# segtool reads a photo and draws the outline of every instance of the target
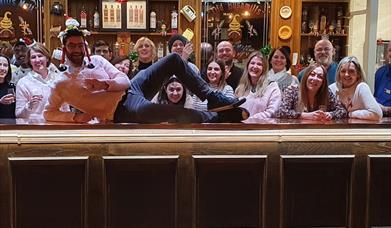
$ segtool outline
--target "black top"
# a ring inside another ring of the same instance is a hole
[[[233,66],[230,71],[230,74],[226,81],[228,85],[229,85],[233,88],[234,92],[235,90],[238,86],[242,75],[244,70],[234,65]]]
[[[15,102],[11,103],[13,104],[5,105],[0,103],[0,118],[15,118]],[[0,84],[0,98],[1,98],[7,94],[8,94],[8,90],[9,88],[13,88],[15,91],[15,85],[11,83],[4,83]]]
[[[133,77],[137,75],[138,72],[147,68],[153,64],[152,61],[151,62],[145,63],[139,62],[138,68],[136,69],[135,70],[133,75],[134,75]]]

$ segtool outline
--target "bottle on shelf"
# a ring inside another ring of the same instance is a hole
[[[171,13],[171,32],[173,33],[177,33],[178,29],[178,14],[176,9],[174,8],[176,7],[174,7]]]
[[[87,15],[91,15],[88,17],[88,28],[92,30],[93,28],[94,30],[93,22],[94,24],[93,20],[93,16],[90,16],[94,14],[94,11],[89,11],[91,12]]]
[[[151,32],[155,32],[157,28],[156,13],[154,10],[151,10],[150,15],[150,30]]]
[[[163,44],[164,43],[160,42],[158,44],[157,56],[159,60],[160,58],[164,57],[164,49]]]
[[[84,5],[83,5],[81,10],[80,13],[80,28],[87,28],[87,13]]]
[[[168,41],[166,41],[166,56],[170,54],[169,48]]]
[[[98,7],[95,7],[95,11],[93,15],[93,25],[94,29],[99,29],[100,25],[100,16],[99,14]]]

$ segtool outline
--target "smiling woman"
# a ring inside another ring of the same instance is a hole
[[[336,83],[329,86],[333,92],[342,102],[345,107],[349,113],[349,117],[352,118],[372,120],[380,120],[382,117],[382,111],[379,104],[378,104],[373,96],[369,87],[365,81],[365,74],[357,58],[353,56],[349,56],[342,59],[339,64],[337,70],[336,79]]]
[[[53,67],[49,68],[50,62],[50,54],[46,47],[42,43],[37,43],[30,47],[27,53],[27,61],[32,69],[26,76],[19,80],[16,89],[16,109],[15,111],[16,117],[23,118],[37,118],[35,117],[43,118],[42,114],[51,92],[49,84],[58,78],[59,74],[58,70]],[[62,108],[66,109],[69,107],[65,106]]]
[[[298,85],[288,86],[282,96],[282,102],[277,116],[281,118],[298,118],[311,120],[326,121],[333,119],[340,119],[346,117],[346,111],[341,103],[327,87],[327,73],[324,67],[318,64],[315,64],[308,67],[305,72],[299,88]]]
[[[258,120],[262,120],[267,119],[273,117],[277,111],[281,101],[281,93],[276,82],[270,82],[267,78],[268,67],[267,62],[267,58],[263,56],[260,52],[253,52],[249,57],[239,84],[235,92],[237,97],[246,98],[246,102],[240,107],[246,108],[250,113],[250,117],[244,122],[250,123]]]
[[[11,66],[9,59],[5,56],[1,54],[0,55],[0,118],[15,118],[15,96],[14,91],[15,87],[11,82],[10,84],[11,78]]]

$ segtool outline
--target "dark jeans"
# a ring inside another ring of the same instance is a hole
[[[156,123],[164,122],[191,123],[217,122],[217,115],[216,113],[187,109],[176,105],[160,104],[155,104],[150,101],[162,87],[163,83],[173,75],[177,76],[184,86],[201,99],[205,100],[212,91],[207,83],[203,80],[193,71],[188,66],[181,58],[178,54],[174,53],[163,58],[146,69],[139,72],[131,81],[131,86],[128,92],[126,99],[120,102],[118,106],[122,104],[127,109],[123,111],[123,107],[117,107],[114,122],[121,122]]]

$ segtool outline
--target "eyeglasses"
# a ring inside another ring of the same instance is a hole
[[[324,52],[322,51],[326,52],[330,52],[332,49],[328,47],[324,47],[326,48],[318,48],[314,50],[317,52]]]

